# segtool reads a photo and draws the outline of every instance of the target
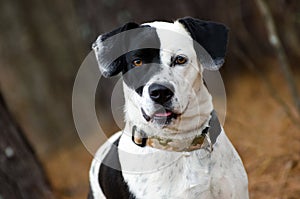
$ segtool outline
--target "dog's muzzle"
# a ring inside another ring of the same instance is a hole
[[[166,125],[170,123],[172,119],[176,119],[177,118],[177,114],[172,111],[172,99],[174,95],[174,88],[171,84],[167,83],[154,83],[149,86],[148,91],[149,96],[152,101],[153,101],[155,109],[156,109],[153,114],[149,115],[147,115],[147,114],[143,108],[141,108],[141,111],[144,118],[147,122],[151,120],[152,120],[161,125]]]

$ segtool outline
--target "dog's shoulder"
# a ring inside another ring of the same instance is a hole
[[[89,197],[94,198],[105,198],[105,197],[100,187],[99,180],[99,173],[101,165],[103,160],[106,156],[110,149],[111,149],[112,143],[116,142],[120,137],[122,132],[117,132],[108,139],[97,151],[95,155],[91,164],[89,173],[90,185],[91,190],[90,191]]]
[[[122,132],[118,132],[109,138],[98,150],[92,162],[89,175],[90,175],[90,185],[91,189],[89,197],[94,198],[107,198],[105,197],[112,198],[135,198],[129,191],[129,189],[123,177],[119,160],[118,149],[119,142]]]

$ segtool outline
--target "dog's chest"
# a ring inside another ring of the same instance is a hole
[[[172,157],[172,153],[165,153],[163,150],[159,155],[157,151],[151,155],[147,155],[147,160],[139,160],[130,166],[131,171],[127,172],[123,170],[123,176],[128,185],[131,192],[135,194],[137,198],[141,198],[145,199],[152,198],[170,198],[171,195],[174,198],[189,198],[191,199],[208,196],[211,177],[211,160],[209,152],[203,150],[203,151],[177,154]],[[120,158],[121,166],[124,166],[128,162],[128,158],[120,153]],[[127,150],[132,147],[132,150],[136,150],[134,145],[130,146],[127,145]],[[123,143],[127,138],[123,138],[120,142],[121,148]],[[149,167],[152,162],[153,164]]]

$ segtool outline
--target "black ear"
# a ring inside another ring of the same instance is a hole
[[[109,77],[115,75],[116,75],[122,71],[125,63],[123,52],[127,49],[125,49],[126,43],[126,34],[118,34],[125,31],[133,29],[140,27],[137,23],[130,22],[110,32],[100,35],[94,43],[93,42],[92,49],[94,50],[99,68],[102,73],[104,77]]]
[[[204,21],[197,19],[189,17],[184,18],[177,20],[183,24],[190,34],[194,41],[198,42],[198,46],[194,44],[197,54],[201,61],[201,53],[202,53],[200,48],[203,47],[211,57],[213,61],[213,64],[206,64],[202,67],[212,70],[217,70],[223,65],[225,56],[228,37],[228,28],[224,25],[219,23]],[[201,47],[198,47],[200,43]]]

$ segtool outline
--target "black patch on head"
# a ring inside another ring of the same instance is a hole
[[[143,63],[158,63],[160,58],[159,57],[160,42],[155,28],[146,25],[141,26],[135,23],[127,23],[127,24],[108,33],[101,35],[93,45],[93,48],[95,52],[100,69],[105,77],[109,77],[117,74],[121,72],[126,73],[133,68],[131,62],[133,61],[132,57],[139,57],[143,59]]]
[[[214,63],[219,69],[224,62],[224,58],[225,56],[228,37],[228,29],[225,25],[218,23],[206,21],[204,21],[197,19],[189,17],[186,17],[178,20],[180,21],[178,22],[182,23],[189,32],[192,38],[202,46],[209,54],[212,58],[214,62]],[[197,55],[201,58],[201,51],[197,50],[197,45],[193,44],[196,50]]]
[[[136,24],[137,23],[130,22],[110,32],[100,35],[97,40],[93,43],[92,47],[95,53],[99,67],[102,73],[105,77],[109,77],[117,74],[122,71],[123,56],[117,56],[123,54],[122,52],[126,51],[126,46],[128,46],[127,42],[126,44],[127,36],[126,31],[138,28],[140,28],[140,25]],[[123,32],[126,32],[123,34],[119,34]],[[115,58],[118,57],[117,59]]]
[[[128,42],[128,49],[136,49],[125,54],[124,57],[123,78],[125,83],[131,88],[135,90],[139,89],[139,92],[143,91],[140,88],[144,86],[150,79],[154,75],[158,73],[162,69],[158,66],[161,63],[160,58],[160,41],[155,28],[148,26],[141,26],[142,28],[137,35]],[[135,67],[132,63],[135,59],[140,59],[143,63],[143,65],[139,67]],[[154,48],[143,48],[146,46],[156,47]]]
[[[126,66],[123,69],[123,79],[126,84],[131,88],[135,90],[141,95],[142,93],[142,88],[140,87],[144,87],[149,80],[162,69],[160,66],[161,61],[160,60],[160,50],[158,49],[139,49],[141,50],[137,50],[127,53],[125,56],[126,61],[124,65]],[[139,67],[135,67],[132,63],[135,59],[141,59],[143,63],[143,65]]]

